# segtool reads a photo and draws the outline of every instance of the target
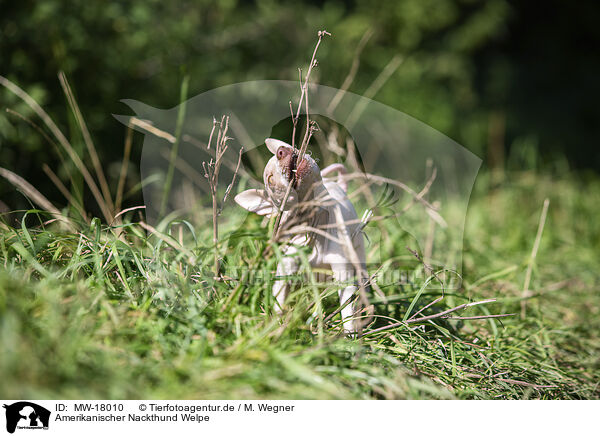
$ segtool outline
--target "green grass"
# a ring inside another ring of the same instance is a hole
[[[310,319],[315,301],[323,316],[335,310],[334,288],[307,284],[293,294],[294,308],[281,318],[273,315],[269,280],[240,284],[235,280],[213,281],[213,255],[208,229],[195,228],[195,234],[185,231],[186,249],[179,248],[175,237],[150,235],[138,224],[130,222],[116,228],[101,226],[98,220],[79,226],[78,232],[61,230],[56,224],[44,226],[36,212],[28,213],[19,229],[0,224],[0,335],[3,351],[0,355],[0,398],[277,398],[294,399],[451,398],[476,399],[507,398],[600,398],[600,294],[599,290],[600,238],[600,180],[593,178],[584,184],[566,177],[560,180],[532,174],[512,174],[500,186],[492,187],[485,173],[478,180],[469,209],[465,231],[463,289],[447,293],[444,300],[423,312],[429,315],[468,301],[497,297],[497,303],[469,308],[459,314],[467,316],[495,313],[520,313],[523,285],[544,198],[550,198],[549,214],[533,270],[525,320],[518,316],[492,320],[436,320],[353,339],[341,337],[336,327],[339,318],[326,323]],[[277,258],[266,246],[267,235],[257,219],[251,219],[246,232],[221,248],[225,270],[235,267],[273,269]],[[423,280],[384,288],[390,302],[374,304],[377,316],[403,319],[423,285]],[[417,310],[440,294],[426,286],[412,309]],[[415,258],[410,268],[423,268]],[[378,317],[378,327],[389,321]]]

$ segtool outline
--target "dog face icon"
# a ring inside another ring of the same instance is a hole
[[[34,403],[23,401],[3,406],[6,410],[6,428],[9,433],[14,433],[17,427],[23,427],[42,428],[47,429],[49,425],[49,421],[51,412],[45,408]]]

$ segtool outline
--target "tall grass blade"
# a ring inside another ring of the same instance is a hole
[[[186,75],[182,82],[180,93],[180,104],[176,124],[175,141],[171,149],[171,153],[170,157],[168,170],[165,182],[165,186],[161,202],[160,213],[161,217],[164,214],[172,183],[175,166],[177,158],[179,145],[181,138],[181,134],[186,112],[186,104],[189,82],[189,75]]]
[[[83,176],[101,210],[102,214],[108,223],[112,217],[111,212],[103,198],[102,195],[89,171],[62,132],[50,117],[31,96],[11,81],[0,75],[0,84],[9,90],[18,97],[22,99],[42,120],[50,130],[67,153]]]
[[[109,187],[104,173],[94,144],[84,119],[82,115],[71,88],[63,71],[61,71],[58,76],[62,87],[80,129],[87,149],[89,153],[97,176],[100,184],[104,200],[109,210],[114,211],[114,207],[111,196]]]

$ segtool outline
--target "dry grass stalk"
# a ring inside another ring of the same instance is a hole
[[[318,40],[315,46],[307,73],[303,83],[301,76],[301,69],[300,74],[301,94],[295,116],[290,101],[290,108],[292,112],[293,122],[292,137],[291,145],[295,149],[295,139],[297,126],[303,102],[305,103],[306,121],[306,131],[298,154],[297,161],[301,162],[312,134],[312,128],[310,118],[308,100],[308,89],[309,81],[313,68],[318,65],[316,58],[317,52],[322,40],[326,36],[332,36],[327,30],[318,31]],[[277,240],[279,236],[279,226],[281,221],[281,217],[284,210],[293,185],[293,183],[290,183],[283,197],[275,220],[272,240]]]
[[[371,100],[398,68],[403,63],[404,59],[401,55],[397,54],[390,61],[363,95],[363,97],[353,109],[345,123],[347,129],[350,130],[358,120]]]
[[[176,137],[173,135],[167,132],[157,128],[147,121],[134,117],[132,117],[130,121],[132,125],[140,128],[156,136],[164,139],[173,144],[176,142]]]
[[[115,201],[115,211],[119,211],[121,207],[122,200],[130,157],[132,145],[133,137],[133,128],[131,120],[127,127],[127,131],[125,143],[124,153],[121,166]]]
[[[414,323],[418,323],[441,318],[454,318],[449,316],[449,314],[472,306],[490,303],[496,301],[496,299],[488,299],[469,303],[465,303],[435,314],[418,318],[412,318],[405,321],[401,321],[363,333],[361,336],[369,335],[396,328],[400,326],[406,325]],[[486,319],[513,316],[516,314],[499,314],[495,315],[484,315],[472,317],[455,317],[455,319]]]
[[[338,204],[334,208],[334,212],[336,216],[336,221],[338,224],[338,233],[341,237],[343,242],[342,246],[345,248],[345,255],[350,258],[354,269],[358,277],[356,278],[358,285],[359,297],[363,306],[366,307],[370,304],[366,292],[365,279],[369,278],[364,266],[361,263],[352,243],[347,227],[344,223],[343,214]]]
[[[212,141],[216,127],[218,126],[218,130],[216,142],[214,148],[214,155],[208,163],[204,162],[202,164],[204,170],[204,174],[209,184],[212,203],[213,237],[214,251],[214,274],[215,278],[219,277],[220,267],[218,240],[218,219],[222,208],[219,204],[218,195],[219,174],[223,159],[228,147],[227,143],[231,138],[227,136],[229,125],[229,117],[222,116],[220,123],[213,119],[213,124],[207,145],[207,150],[211,150]],[[230,183],[227,188],[223,199],[223,203],[226,201],[234,183],[240,166],[243,148],[239,150],[238,162]]]
[[[4,177],[6,180],[19,189],[29,198],[42,209],[47,211],[53,215],[58,220],[67,224],[69,228],[73,229],[74,228],[70,220],[61,214],[61,212],[44,196],[32,185],[20,176],[7,169],[0,167],[0,176]]]
[[[52,170],[48,165],[44,163],[42,167],[43,170],[50,179],[65,197],[69,203],[77,210],[82,217],[88,224],[91,222],[85,211],[79,202],[75,200],[69,191],[56,174]]]
[[[363,50],[367,43],[375,32],[372,28],[369,28],[363,35],[356,48],[351,67],[341,87],[331,101],[327,108],[327,111],[330,115],[340,103],[346,91],[348,90],[354,79],[358,70],[360,63],[360,57]]]
[[[186,178],[194,183],[198,188],[202,189],[205,193],[210,194],[210,189],[206,185],[205,180],[205,176],[195,169],[196,168],[189,163],[184,159],[178,156],[175,160],[175,168],[183,174]],[[161,148],[160,155],[168,162],[171,156],[169,150],[166,148]]]
[[[144,206],[136,206],[124,209],[114,216],[113,221],[115,220],[124,214],[128,212],[133,210],[144,209],[146,208],[145,204]],[[112,223],[111,224],[112,226]]]
[[[168,132],[158,128],[151,124],[151,122],[134,117],[133,116],[130,120],[131,125],[136,127],[157,137],[164,139],[168,142],[174,144],[176,140],[175,136]],[[187,134],[182,134],[182,140],[191,144],[203,151],[207,151],[207,144]],[[223,163],[234,172],[236,167],[236,163],[228,159],[223,158]],[[185,162],[178,158],[175,165],[179,165],[183,166]],[[183,171],[181,168],[177,168]]]
[[[524,386],[531,387],[534,389],[536,389],[557,388],[559,386],[555,385],[542,385],[530,383],[518,380],[501,378],[497,378],[496,380],[511,384],[519,385]]]

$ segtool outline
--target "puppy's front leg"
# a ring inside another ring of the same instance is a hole
[[[275,309],[274,307],[275,313],[279,314],[282,312],[284,304],[290,289],[290,276],[297,273],[299,269],[299,260],[296,254],[298,250],[294,247],[288,247],[278,264],[276,273],[275,282],[273,286],[273,295],[276,300]]]
[[[350,303],[341,310],[341,314],[343,322],[342,326],[345,334],[352,334],[357,332],[357,322],[351,318],[354,316],[355,308],[355,303]],[[339,290],[340,305],[342,306],[348,302],[348,300],[352,298],[358,288],[356,285],[351,285]]]
[[[336,264],[331,265],[334,278],[342,287],[339,291],[340,306],[342,307],[341,314],[343,331],[347,334],[355,333],[357,330],[357,322],[353,318],[355,310],[355,303],[350,303],[343,307],[353,296],[357,292],[358,288],[356,284],[356,279],[354,269],[346,263],[341,262]]]

